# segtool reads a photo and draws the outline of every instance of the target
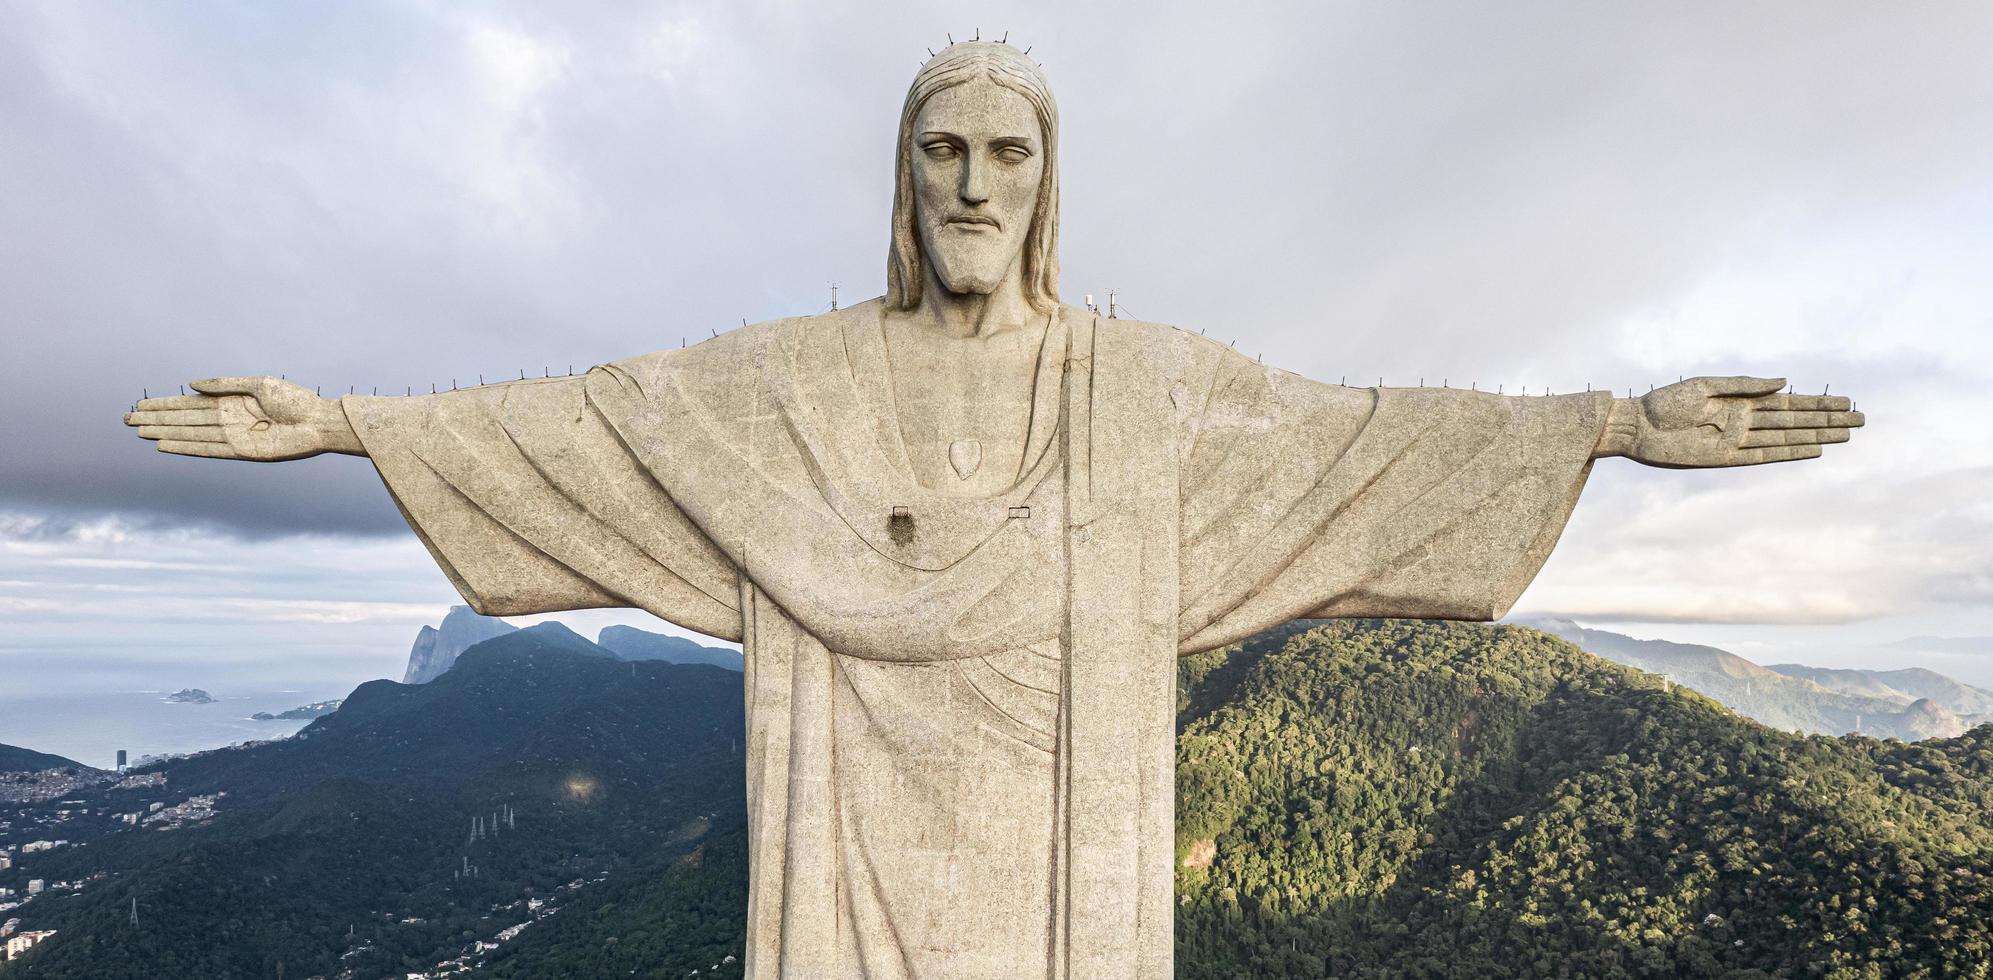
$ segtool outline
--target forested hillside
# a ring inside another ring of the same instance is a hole
[[[1179,757],[1178,977],[1366,978],[1986,977],[1993,950],[1993,727],[1919,743],[1785,735],[1531,629],[1394,621],[1296,624],[1181,664]],[[173,830],[94,830],[8,874],[96,880],[10,913],[59,935],[0,971],[0,979],[183,977],[401,977],[452,960],[468,975],[518,979],[739,977],[746,900],[739,673],[703,666],[619,662],[577,651],[555,631],[532,630],[489,641],[429,685],[369,684],[294,741],[202,756],[167,766],[166,799],[226,791],[214,815]],[[144,803],[114,795],[91,805],[107,818]]]
[[[512,925],[555,921],[579,895],[655,864],[665,866],[740,823],[743,796],[740,673],[712,667],[620,662],[589,651],[565,629],[535,627],[476,645],[449,672],[421,686],[371,681],[293,739],[216,751],[141,770],[166,776],[163,788],[98,792],[58,830],[42,827],[34,835],[66,837],[71,846],[26,857],[0,876],[0,885],[22,888],[29,877],[82,886],[48,891],[14,912],[24,929],[56,929],[56,937],[0,970],[0,977],[87,980],[308,977],[401,978],[459,958],[474,966],[478,948]],[[708,951],[680,932],[651,975],[679,977],[738,946],[739,912],[712,918],[721,944]],[[176,808],[188,799],[214,801],[190,817],[126,829],[116,817],[160,801]]]
[[[1179,977],[1986,977],[1993,945],[1993,726],[1925,743],[1791,736],[1749,721],[1696,694],[1588,656],[1566,643],[1527,628],[1401,622],[1347,622],[1273,636],[1186,661],[1179,767]]]

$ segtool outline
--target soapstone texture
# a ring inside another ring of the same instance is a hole
[[[832,313],[747,326],[699,344],[595,367],[582,376],[526,380],[414,398],[348,397],[332,408],[269,378],[197,382],[203,396],[151,400],[128,420],[169,453],[274,460],[329,450],[370,456],[416,534],[469,603],[486,616],[630,606],[745,647],[750,874],[748,977],[1153,980],[1172,976],[1175,661],[1301,616],[1498,619],[1550,554],[1597,456],[1624,455],[1662,466],[1716,466],[1808,457],[1861,421],[1844,400],[1782,395],[1780,379],[1694,379],[1636,401],[1599,392],[1521,398],[1446,388],[1347,388],[1263,366],[1194,333],[1058,303],[1056,111],[1038,68],[1006,44],[954,44],[921,70],[902,112],[887,296]]]

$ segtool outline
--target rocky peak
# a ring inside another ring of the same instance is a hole
[[[452,607],[438,627],[423,626],[415,639],[402,682],[406,684],[426,683],[447,671],[464,651],[477,643],[516,631],[516,627],[500,619],[479,615],[467,606],[459,605]]]

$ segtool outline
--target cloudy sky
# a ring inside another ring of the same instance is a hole
[[[1063,120],[1063,283],[1069,302],[1114,288],[1131,315],[1202,329],[1279,365],[1331,382],[1638,389],[1699,373],[1759,373],[1855,397],[1871,425],[1820,461],[1692,474],[1601,463],[1565,539],[1517,612],[1570,615],[1635,634],[1715,642],[1762,661],[1931,666],[1992,686],[1993,631],[1993,59],[1993,6],[1975,2],[1750,4],[1426,3],[1007,5],[764,3],[143,5],[0,3],[0,338],[10,376],[0,393],[0,673],[16,692],[139,684],[335,687],[398,672],[412,634],[455,600],[364,462],[342,456],[266,467],[159,456],[119,423],[138,395],[218,373],[281,373],[327,392],[392,392],[590,365],[754,321],[821,310],[834,280],[849,301],[882,290],[893,131],[903,90],[929,49],[978,32],[1032,47],[1056,87]],[[586,629],[635,613],[566,617]]]

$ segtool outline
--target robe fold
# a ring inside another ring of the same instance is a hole
[[[346,414],[410,524],[473,608],[493,616],[624,605],[744,645],[750,856],[749,977],[1164,979],[1171,975],[1175,660],[1301,616],[1499,619],[1547,558],[1585,480],[1611,402],[1608,393],[1523,398],[1445,389],[1349,389],[1266,368],[1187,331],[1064,308],[1051,318],[1035,375],[1029,434],[1014,483],[994,496],[961,496],[917,481],[901,434],[877,301],[832,314],[760,324],[690,347],[603,365],[579,377],[520,381],[418,398],[346,397]]]

